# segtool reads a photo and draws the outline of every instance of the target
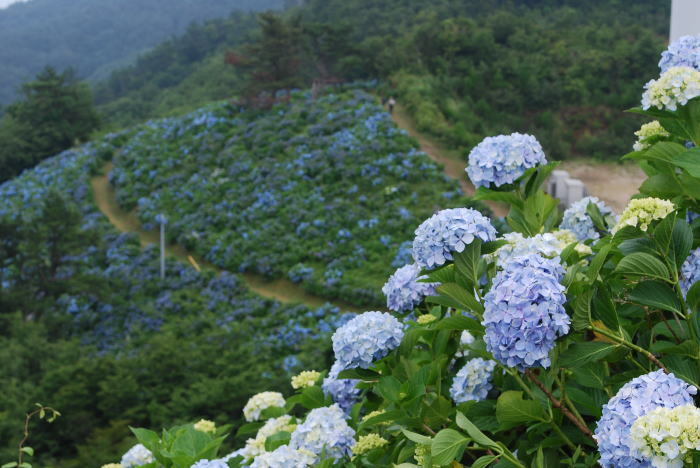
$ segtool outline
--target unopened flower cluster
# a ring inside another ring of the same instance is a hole
[[[315,385],[321,375],[318,371],[304,371],[299,374],[292,377],[291,381],[291,385],[293,389],[298,389],[310,387]]]
[[[257,457],[267,452],[265,445],[267,438],[279,432],[293,432],[297,426],[293,421],[291,416],[284,415],[277,418],[270,418],[258,431],[255,438],[248,439],[244,448],[236,452],[235,455],[240,455],[249,460]]]
[[[366,435],[360,436],[356,444],[352,450],[354,456],[361,455],[370,451],[377,448],[380,448],[388,444],[388,441],[380,436],[381,435],[375,433],[371,433]]]
[[[372,311],[361,314],[336,330],[332,337],[333,349],[337,362],[342,369],[354,368],[358,367],[367,368],[374,362],[384,357],[391,351],[399,346],[404,335],[403,326],[395,317],[388,313]]]
[[[334,402],[348,414],[353,405],[359,401],[361,391],[356,386],[360,381],[353,379],[337,379],[338,373],[343,369],[337,362],[332,366],[328,376],[323,380],[322,388],[324,393],[331,396]]]
[[[691,252],[684,262],[681,268],[681,278],[680,276],[679,284],[684,296],[686,296],[692,285],[700,279],[700,247]]]
[[[689,456],[693,450],[700,450],[700,409],[692,405],[683,405],[672,408],[655,408],[633,422],[630,432],[632,449],[645,459],[650,460],[653,467],[674,468],[683,468],[685,462],[690,462]]]
[[[658,121],[654,121],[643,124],[635,134],[639,139],[634,143],[633,148],[634,151],[641,151],[651,147],[651,139],[658,139],[671,136],[661,125]]]
[[[491,381],[492,374],[497,362],[480,358],[474,358],[469,361],[459,370],[455,376],[450,390],[450,394],[453,400],[457,404],[469,401],[481,401],[487,398],[488,391],[492,388]]]
[[[318,456],[322,453],[327,457],[339,459],[350,455],[355,444],[355,431],[347,424],[343,410],[337,404],[329,407],[318,408],[311,410],[303,423],[298,425],[291,438],[290,447],[299,450],[306,450]]]
[[[600,463],[604,468],[634,468],[651,466],[648,462],[641,459],[632,446],[630,431],[633,424],[638,418],[657,408],[672,408],[693,403],[693,396],[697,390],[672,374],[666,374],[662,369],[638,377],[625,384],[609,402],[603,406],[602,416],[598,423],[594,437],[598,444],[598,448],[601,456]]]
[[[278,392],[270,392],[268,391],[259,393],[250,398],[243,409],[244,416],[247,422],[251,422],[259,420],[263,411],[268,408],[275,407],[285,407],[285,400],[282,394]]]
[[[420,282],[418,281],[427,277],[420,275],[421,267],[416,264],[410,264],[397,269],[390,277],[381,290],[387,298],[387,308],[395,312],[407,312],[412,310],[421,303],[426,296],[435,295],[437,283],[430,283]]]
[[[152,453],[146,447],[141,444],[138,444],[134,446],[124,454],[121,460],[121,464],[122,468],[132,468],[151,463],[155,460]]]
[[[454,208],[440,211],[422,223],[415,232],[415,238],[413,244],[413,256],[416,263],[422,268],[431,269],[441,266],[447,261],[453,259],[453,252],[462,252],[467,245],[472,243],[477,238],[484,242],[494,241],[496,237],[496,231],[489,219],[477,211],[469,208]]]
[[[634,226],[639,227],[642,231],[646,231],[652,221],[662,219],[675,210],[675,208],[672,202],[657,198],[648,197],[631,200],[621,215],[617,225],[612,229],[613,234],[627,226]]]
[[[647,110],[652,107],[663,110],[675,111],[679,105],[685,105],[690,100],[700,95],[700,72],[692,68],[682,67],[672,67],[667,70],[656,80],[649,81],[645,86],[646,91],[642,95],[642,105],[643,109]]]
[[[587,240],[597,240],[601,237],[596,229],[592,219],[587,212],[588,205],[592,203],[597,207],[600,213],[609,225],[614,225],[617,220],[613,210],[602,201],[595,197],[585,197],[580,200],[571,204],[564,212],[560,228],[571,231],[579,241],[583,242]]]
[[[201,419],[201,420],[194,424],[194,429],[201,432],[210,433],[214,433],[216,430],[216,426],[214,422],[212,421]]]
[[[700,36],[687,35],[682,37],[670,44],[668,48],[661,54],[661,58],[659,64],[662,73],[673,67],[677,67],[682,66],[696,69],[700,69]]]
[[[527,134],[513,133],[509,135],[502,135],[486,138],[471,150],[468,159],[468,165],[466,169],[469,178],[476,187],[488,187],[492,184],[496,187],[512,183],[521,176],[530,168],[547,163],[542,147],[535,137]]]
[[[568,333],[570,320],[564,309],[565,302],[564,287],[559,283],[565,272],[557,259],[548,259],[536,254],[530,254],[511,259],[495,277],[492,288],[485,296],[485,311],[482,323],[486,327],[484,339],[488,350],[500,362],[508,367],[515,367],[521,370],[537,366],[548,367],[551,362],[548,354],[554,346],[557,338]]]

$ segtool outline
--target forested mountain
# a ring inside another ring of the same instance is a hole
[[[0,104],[8,104],[16,95],[16,90],[21,83],[31,78],[46,65],[51,65],[59,69],[74,67],[79,77],[93,79],[107,76],[111,70],[129,63],[145,50],[161,42],[171,36],[183,33],[191,22],[226,16],[235,9],[244,10],[262,10],[281,7],[283,0],[33,0],[25,3],[18,3],[0,11]]]
[[[559,159],[573,156],[614,157],[629,149],[631,132],[639,120],[618,111],[637,104],[641,83],[656,76],[656,58],[665,45],[669,20],[670,2],[599,0],[584,3],[567,0],[498,1],[444,0],[429,3],[410,0],[309,0],[285,14],[291,24],[297,21],[305,31],[328,27],[331,32],[320,38],[322,46],[341,39],[342,79],[377,78],[390,85],[386,91],[397,95],[421,128],[460,148],[473,145],[486,135],[513,130],[535,133],[552,156]],[[240,15],[190,28],[185,35],[157,47],[131,67],[117,72],[96,87],[96,99],[109,121],[122,125],[241,93],[241,74],[224,63],[225,52],[243,50],[242,41],[256,41],[259,33],[251,18]],[[308,86],[314,77],[303,66],[299,71]],[[307,44],[314,42],[305,35]]]

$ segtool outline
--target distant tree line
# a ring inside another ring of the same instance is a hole
[[[413,0],[309,0],[281,15],[264,14],[256,18],[240,15],[191,27],[185,35],[160,46],[142,57],[134,67],[118,72],[96,88],[97,101],[111,123],[118,126],[195,107],[209,100],[292,87],[310,87],[315,79],[325,76],[348,80],[378,78],[391,86],[382,92],[395,94],[421,128],[457,147],[469,147],[488,134],[516,131],[535,133],[553,158],[588,156],[614,159],[629,148],[631,131],[640,123],[635,117],[622,115],[621,109],[636,105],[641,92],[639,84],[658,74],[654,64],[666,38],[670,5],[651,1],[594,0],[583,3],[570,0],[545,0],[515,1],[438,0],[430,3]]]
[[[78,81],[70,69],[60,73],[49,66],[37,75],[36,79],[21,86],[21,99],[7,107],[5,114],[0,121],[0,183],[19,174],[23,170],[34,166],[43,159],[56,154],[88,138],[93,131],[98,128],[99,119],[93,104],[91,91],[87,84]]]

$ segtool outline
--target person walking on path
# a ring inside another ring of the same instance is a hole
[[[394,106],[395,108],[396,103],[395,99],[392,97],[390,97],[387,103],[390,114],[393,114]]]

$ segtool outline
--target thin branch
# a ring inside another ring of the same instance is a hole
[[[536,384],[541,391],[547,396],[555,408],[559,409],[568,419],[572,421],[577,428],[585,435],[595,442],[595,440],[591,431],[585,423],[574,416],[569,409],[558,400],[530,370],[525,373],[531,381]]]

